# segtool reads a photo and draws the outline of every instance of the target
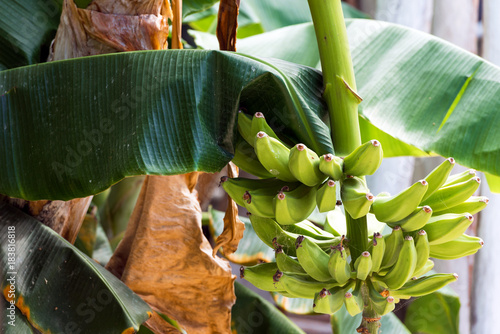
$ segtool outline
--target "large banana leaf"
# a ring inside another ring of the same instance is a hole
[[[8,300],[14,300],[17,308],[22,312],[33,326],[45,333],[58,333],[75,332],[79,329],[83,333],[107,333],[137,330],[142,322],[148,319],[151,309],[123,283],[109,272],[82,253],[52,230],[36,220],[3,202],[0,202],[0,241],[1,277],[5,278],[0,283],[4,297]],[[15,296],[9,292],[15,290]]]
[[[123,53],[53,62],[0,72],[0,91],[7,91],[0,99],[0,128],[4,129],[0,141],[0,193],[27,199],[66,199],[85,196],[102,191],[125,176],[143,174],[176,174],[199,170],[214,172],[220,170],[232,157],[232,141],[237,110],[242,107],[252,114],[258,111],[264,112],[271,124],[276,124],[284,135],[303,142],[321,154],[333,150],[328,128],[317,115],[325,113],[321,97],[322,78],[319,72],[309,68],[277,60],[262,60],[232,53],[195,50],[168,50]]]

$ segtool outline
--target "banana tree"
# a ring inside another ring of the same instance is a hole
[[[97,194],[128,175],[187,173],[192,171],[218,172],[246,146],[257,143],[239,138],[245,132],[236,130],[241,110],[248,114],[262,113],[269,124],[266,135],[253,135],[269,141],[271,130],[285,147],[296,147],[321,161],[345,163],[352,174],[360,178],[347,177],[342,168],[330,177],[342,187],[347,223],[346,237],[328,235],[324,243],[327,251],[332,245],[334,254],[350,253],[347,284],[322,284],[322,278],[305,268],[317,267],[311,255],[301,255],[307,249],[314,249],[319,259],[327,254],[311,245],[305,231],[297,235],[300,238],[298,249],[277,239],[286,254],[299,257],[299,265],[306,271],[306,283],[299,281],[287,288],[287,276],[271,277],[270,285],[293,298],[296,296],[333,300],[338,295],[351,313],[363,312],[361,329],[377,333],[379,316],[393,307],[396,299],[415,295],[415,283],[428,282],[442,276],[406,282],[415,271],[415,264],[403,281],[393,279],[405,264],[391,263],[385,272],[372,270],[377,234],[369,239],[366,215],[370,208],[387,225],[401,226],[418,205],[424,208],[416,213],[439,222],[424,205],[439,207],[442,197],[458,205],[469,197],[457,199],[445,192],[450,159],[424,182],[415,185],[414,204],[408,204],[408,194],[385,201],[380,195],[379,210],[371,202],[378,202],[363,189],[360,198],[351,198],[352,189],[364,188],[362,176],[367,172],[354,162],[367,151],[375,170],[379,162],[382,147],[384,156],[437,154],[454,157],[461,164],[500,176],[495,114],[499,69],[478,58],[429,36],[397,26],[364,20],[347,21],[347,35],[339,1],[327,3],[310,0],[313,24],[301,23],[240,40],[238,54],[203,50],[128,52],[13,68],[23,64],[36,63],[40,48],[48,40],[44,36],[54,28],[48,19],[43,27],[44,34],[28,34],[32,46],[19,43],[15,58],[9,50],[2,53],[2,68],[12,68],[0,73],[0,97],[3,132],[0,159],[3,171],[0,176],[0,194],[28,200],[55,199],[64,200]],[[77,289],[67,290],[75,299],[65,299],[64,309],[58,304],[63,298],[56,294],[46,303],[39,302],[46,291],[43,284],[56,288],[80,283],[86,274],[75,275],[75,264],[68,268],[75,281],[57,276],[57,262],[42,262],[36,249],[55,252],[61,248],[70,254],[70,263],[83,263],[100,283],[93,286],[97,301],[113,303],[121,312],[114,312],[119,330],[136,329],[151,313],[150,308],[71,246],[43,227],[40,231],[33,228],[37,223],[8,206],[2,205],[2,245],[7,244],[9,227],[15,225],[24,263],[14,262],[24,269],[37,263],[36,269],[23,277],[18,276],[18,285],[2,282],[2,290],[17,287],[15,295],[4,297],[39,330],[67,330],[64,326],[97,331],[96,327],[83,327],[89,318],[79,319],[69,308],[88,305],[95,316],[89,323],[99,325],[105,320],[92,321],[98,313],[104,320],[112,309],[83,298]],[[250,160],[262,173],[272,173],[276,168],[266,166],[270,155],[247,149],[238,163],[243,168]],[[263,241],[273,247],[279,246],[271,240],[287,234],[272,218],[252,215],[252,225],[259,235],[260,226],[274,226],[275,236],[269,240],[268,232]],[[462,238],[441,227],[426,230],[436,246]],[[317,39],[317,45],[297,53],[296,46],[285,39],[300,36],[305,44]],[[466,195],[478,182],[469,175],[464,182],[448,180],[450,186],[459,184]],[[4,37],[10,44],[22,38],[16,29],[7,29]],[[187,2],[192,11],[208,8],[214,3],[204,1]],[[401,240],[405,229],[396,228],[386,240]],[[8,251],[2,249],[3,273],[9,273]],[[412,212],[386,217],[389,211],[403,206]],[[407,234],[404,251],[413,256],[411,236]],[[316,66],[321,62],[323,73],[301,64]],[[448,275],[432,288],[456,278]],[[439,196],[427,194],[428,187],[438,191]],[[347,36],[349,36],[354,73],[351,65]],[[471,222],[460,218],[461,227]],[[55,312],[43,312],[45,305]],[[306,284],[298,292],[296,284]],[[95,289],[104,284],[108,290]],[[305,167],[298,167],[297,177]],[[58,322],[62,327],[49,327]]]

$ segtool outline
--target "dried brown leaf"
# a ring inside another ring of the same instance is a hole
[[[201,228],[201,211],[197,198],[196,191],[190,192],[189,178],[193,176],[178,175],[174,176],[147,176],[125,236],[107,267],[113,272],[117,272],[123,281],[153,307],[175,320],[190,333],[230,333],[230,311],[235,299],[233,283],[234,279],[228,262],[220,258],[212,256],[212,249]]]
[[[170,333],[174,334],[181,333],[179,330],[170,324],[159,315],[155,312],[153,312],[151,318],[146,321],[143,325],[145,326],[156,334],[170,334]]]
[[[172,49],[183,49],[181,38],[182,30],[182,0],[171,0],[172,2],[173,19],[172,20]]]
[[[219,6],[217,29],[216,32],[219,43],[220,50],[232,51],[236,51],[236,31],[238,26],[237,19],[239,11],[240,0],[221,0]]]
[[[64,0],[60,23],[57,33],[50,50],[49,61],[125,51],[142,50],[155,50],[167,48],[168,26],[168,20],[171,15],[168,3],[156,1],[148,1],[141,7],[136,8],[132,5],[137,2],[96,2],[90,5],[88,9],[78,9],[72,0]]]
[[[217,237],[216,244],[213,251],[214,256],[219,248],[223,248],[225,256],[229,256],[235,252],[236,252],[239,242],[242,239],[245,228],[244,224],[238,217],[238,208],[235,202],[227,195],[228,203],[225,215],[223,219],[224,223],[224,229],[221,235]],[[227,166],[228,176],[231,178],[238,176],[238,167],[231,162]]]

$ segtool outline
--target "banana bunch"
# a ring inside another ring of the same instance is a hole
[[[240,276],[262,290],[278,292],[285,296],[313,299],[315,312],[332,314],[344,305],[351,316],[360,313],[366,305],[361,295],[369,295],[370,302],[378,314],[383,315],[392,311],[399,300],[429,294],[456,280],[456,274],[440,274],[426,275],[435,264],[430,258],[453,259],[473,254],[484,245],[482,239],[464,234],[473,221],[473,215],[485,208],[488,203],[488,198],[473,195],[481,182],[473,170],[449,176],[456,162],[450,157],[422,179],[395,195],[384,193],[374,196],[367,187],[364,176],[373,174],[381,164],[383,153],[380,142],[373,140],[364,143],[346,157],[340,157],[330,154],[319,155],[302,143],[295,143],[279,137],[268,124],[263,114],[259,112],[252,117],[240,112],[238,119],[238,136],[233,162],[242,169],[260,178],[258,179],[232,178],[223,177],[220,184],[235,202],[249,211],[253,228],[261,240],[275,250],[275,261],[241,269]],[[372,212],[379,221],[388,225],[393,231],[387,235],[376,233],[368,238],[368,246],[356,259],[352,257],[348,240],[324,231],[307,220],[316,207],[321,212],[333,211],[337,205],[343,205],[346,212],[355,220]]]

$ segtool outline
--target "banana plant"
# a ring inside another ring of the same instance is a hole
[[[274,248],[282,247],[301,273],[276,268],[270,277],[253,275],[284,296],[314,298],[317,311],[332,314],[342,308],[351,315],[362,314],[361,328],[376,334],[380,316],[393,310],[396,300],[429,293],[456,279],[453,275],[429,276],[412,280],[430,270],[428,255],[453,257],[472,254],[480,248],[481,241],[462,234],[471,222],[471,213],[485,205],[485,201],[470,196],[480,183],[473,173],[449,177],[454,159],[449,159],[429,176],[396,196],[372,195],[367,188],[363,176],[375,172],[383,156],[439,154],[453,157],[460,163],[499,176],[498,133],[493,130],[497,124],[495,116],[499,68],[429,36],[393,25],[363,20],[348,21],[346,31],[340,1],[324,2],[309,0],[313,23],[286,27],[241,40],[241,54],[202,50],[133,52],[19,67],[40,62],[40,46],[46,44],[57,19],[57,2],[52,3],[54,12],[45,15],[48,19],[35,29],[44,34],[27,34],[27,44],[5,13],[1,21],[10,27],[2,37],[17,48],[15,52],[2,51],[0,79],[0,127],[5,133],[0,139],[0,194],[27,199],[69,199],[96,194],[127,176],[149,174],[175,174],[196,171],[216,172],[232,159],[244,170],[254,171],[264,178],[276,177],[287,183],[278,187],[247,189],[236,199],[252,213],[252,226],[264,243]],[[341,198],[346,216],[347,237],[296,228],[317,206],[333,208]],[[112,302],[139,305],[132,311],[123,309],[123,328],[136,327],[149,316],[148,308],[115,280]],[[371,213],[394,230],[384,238],[385,252],[375,250],[382,242],[378,236],[368,236],[367,217]],[[294,45],[280,44],[281,36],[301,36],[310,42],[317,37],[317,47],[309,52],[292,52]],[[85,263],[94,276],[102,271],[65,243],[69,259],[76,258]],[[186,14],[211,7],[213,1],[187,1]],[[2,227],[7,228],[13,219],[27,218],[5,206]],[[344,252],[350,253],[342,285],[336,270]],[[32,323],[48,324],[39,303],[34,303]],[[339,191],[328,200],[327,190],[337,184]],[[287,60],[314,66],[321,62],[322,72]],[[32,231],[22,228],[19,237],[29,239]],[[48,234],[41,239],[54,243],[58,237]],[[26,289],[26,300],[39,296]],[[87,83],[85,92],[79,87],[81,81]],[[466,244],[468,252],[456,255]],[[272,55],[286,61],[265,58]],[[2,244],[9,239],[6,232]]]

